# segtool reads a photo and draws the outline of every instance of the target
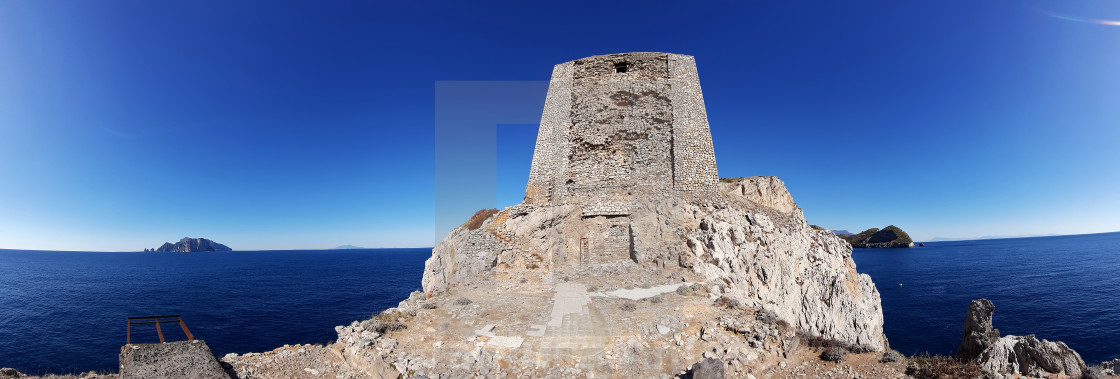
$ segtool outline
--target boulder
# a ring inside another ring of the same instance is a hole
[[[1034,377],[1043,377],[1049,374],[1063,374],[1073,378],[1089,378],[1090,372],[1078,353],[1059,341],[1038,340],[1034,335],[1020,336],[1009,335],[999,339],[979,357],[981,368],[997,372],[1014,373]]]
[[[1117,375],[1117,373],[1120,373],[1120,359],[1112,359],[1114,360],[1102,362],[1101,365],[1102,370],[1104,370],[1105,374],[1113,375]]]
[[[695,379],[721,379],[725,378],[725,370],[723,362],[717,359],[711,358],[707,358],[693,365],[691,370],[692,378]]]

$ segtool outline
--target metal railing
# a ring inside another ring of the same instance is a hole
[[[128,317],[128,327],[126,339],[126,344],[131,344],[131,328],[133,325],[150,324],[155,324],[158,336],[161,343],[165,342],[165,340],[160,324],[167,323],[178,323],[189,341],[195,339],[183,321],[180,315],[167,315],[163,316],[133,317]]]

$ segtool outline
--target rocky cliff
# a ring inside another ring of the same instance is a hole
[[[145,251],[164,252],[203,252],[226,251],[233,251],[228,246],[203,238],[194,238],[184,237],[175,244],[169,243],[165,243],[160,247],[153,249],[145,249]]]
[[[882,229],[874,228],[868,229],[855,235],[841,235],[840,237],[851,244],[852,248],[907,248],[914,247],[914,243],[907,233],[894,225],[890,225]]]
[[[882,330],[883,319],[879,294],[870,277],[857,272],[851,257],[851,249],[830,231],[810,226],[781,181],[776,177],[755,177],[734,183],[722,183],[728,206],[703,218],[697,231],[686,240],[696,262],[692,268],[709,282],[725,282],[728,295],[745,303],[771,311],[798,329],[873,351],[879,351],[888,348]],[[736,190],[745,195],[736,197]]]

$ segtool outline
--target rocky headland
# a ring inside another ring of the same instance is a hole
[[[165,242],[162,246],[152,249],[145,249],[146,252],[205,252],[228,251],[232,251],[232,249],[222,244],[203,238],[195,238],[185,237],[176,243]]]
[[[841,235],[839,237],[848,242],[854,248],[909,248],[914,247],[914,243],[907,233],[894,225],[890,225],[882,229],[874,228],[868,229],[857,234]]]

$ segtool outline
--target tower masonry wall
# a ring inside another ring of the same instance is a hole
[[[525,202],[532,204],[543,204],[551,201],[557,178],[566,164],[567,157],[565,153],[567,136],[570,131],[571,85],[571,74],[572,62],[555,65],[549,85],[530,170],[530,178],[526,189]]]
[[[660,53],[625,53],[590,57],[560,64],[554,68],[539,131],[525,201],[534,204],[577,204],[589,215],[614,215],[627,214],[630,202],[637,197],[689,192],[710,194],[715,192],[717,180],[714,153],[694,61],[690,56]]]
[[[690,56],[678,55],[670,55],[669,64],[674,137],[672,146],[675,177],[674,182],[675,189],[682,191],[690,191],[711,192],[716,190],[718,180],[713,144],[694,58]]]

